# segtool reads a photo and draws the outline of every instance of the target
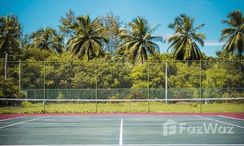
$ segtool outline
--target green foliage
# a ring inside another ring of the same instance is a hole
[[[103,36],[102,35],[103,28],[100,23],[97,17],[94,21],[92,21],[89,16],[80,16],[79,18],[78,16],[76,22],[72,25],[69,27],[74,31],[76,35],[72,36],[72,37],[68,42],[67,49],[81,59],[89,60],[94,58],[97,57],[104,55],[104,51],[102,47],[102,43],[105,42],[106,44],[107,40],[108,39]]]
[[[60,32],[64,35],[62,36],[65,36],[65,38],[69,38],[69,37],[74,35],[74,32],[71,28],[70,30],[70,26],[74,25],[74,24],[76,21],[76,17],[73,11],[71,10],[69,10],[66,14],[66,16],[65,17],[61,17],[60,19],[61,25],[60,23],[59,28]]]
[[[194,19],[193,19],[188,16],[181,14],[183,15],[181,15],[175,19],[174,23],[170,24],[169,23],[169,28],[173,29],[175,31],[174,34],[169,37],[168,41],[170,44],[169,48],[172,48],[173,58],[177,60],[198,60],[203,58],[199,47],[198,46],[199,43],[202,46],[204,46],[205,35],[202,33],[197,33],[196,31],[204,26],[204,24],[202,24],[196,27],[194,27],[193,22],[194,24]]]
[[[161,63],[153,63],[149,62],[146,64],[142,64],[135,66],[134,67],[131,73],[130,77],[133,82],[132,88],[149,88],[147,87],[154,88],[164,88],[165,84],[165,64]]]
[[[63,89],[62,91],[73,89],[95,89],[96,87],[101,90],[106,89],[109,93],[104,93],[104,98],[146,98],[149,90],[150,97],[163,98],[165,83],[165,60],[168,60],[168,80],[169,96],[173,98],[183,98],[187,97],[192,98],[199,97],[200,93],[200,82],[203,88],[203,97],[239,97],[243,96],[244,77],[244,64],[240,61],[236,61],[227,63],[215,62],[211,63],[216,58],[211,58],[200,52],[198,45],[204,46],[205,34],[195,32],[199,29],[203,27],[204,24],[194,27],[192,18],[184,15],[177,17],[173,23],[168,26],[176,32],[168,39],[173,51],[168,54],[158,54],[159,46],[154,42],[163,40],[161,37],[152,35],[155,28],[151,29],[146,20],[139,17],[128,23],[128,28],[121,29],[121,23],[117,17],[111,14],[91,20],[89,16],[75,16],[73,12],[69,11],[65,17],[61,18],[60,32],[50,28],[40,29],[30,35],[25,34],[22,38],[20,26],[17,17],[12,15],[0,17],[0,59],[3,61],[6,52],[10,55],[7,66],[7,80],[4,79],[4,61],[0,63],[0,97],[24,97],[23,91],[30,89],[37,90],[40,97],[43,96],[43,92],[44,84],[46,89]],[[218,59],[229,58],[236,59],[243,54],[243,17],[241,11],[235,11],[228,16],[228,20],[223,21],[230,26],[223,30],[221,40],[226,40],[225,50],[218,53]],[[195,61],[181,62],[177,61],[171,62],[175,59],[185,60],[202,59],[211,60],[202,64],[202,72],[200,69],[200,62]],[[63,91],[59,93],[55,93],[55,97],[60,98],[66,97]],[[20,64],[16,62],[10,62],[10,60],[18,59],[19,55],[21,60]],[[19,91],[19,65],[21,72],[20,76],[21,90]],[[90,94],[94,99],[94,90],[90,93],[85,93],[84,95]],[[126,93],[121,96],[115,93]],[[69,41],[64,43],[63,37]],[[200,80],[200,74],[202,74],[202,83]],[[127,90],[119,91],[122,88]]]
[[[102,25],[104,28],[102,33],[108,40],[108,42],[103,44],[104,51],[107,52],[108,52],[114,55],[116,52],[120,42],[121,42],[121,38],[120,40],[119,35],[121,28],[121,23],[119,17],[114,16],[113,13],[110,13],[100,18],[99,19],[102,24]]]
[[[200,105],[196,103],[183,103],[185,102],[178,103],[174,103],[168,104],[160,102],[120,102],[122,103],[115,102],[112,102],[108,103],[98,103],[97,105],[98,111],[96,112],[101,113],[107,112],[106,113],[112,112],[110,113],[119,112],[129,113],[142,112],[148,112],[148,105],[149,107],[150,112],[175,112],[179,113],[186,112],[191,112],[200,113]],[[46,109],[44,110],[43,104],[29,104],[29,102],[25,102],[26,106],[24,107],[0,107],[0,114],[13,113],[95,113],[96,111],[96,105],[93,103],[51,103],[46,105]],[[209,113],[214,112],[244,112],[243,103],[228,103],[222,102],[224,103],[213,103],[203,104],[201,105],[202,111],[203,112]]]
[[[31,58],[33,59],[28,59],[27,62],[21,64],[21,79],[22,89],[38,89],[43,88],[43,84],[44,80],[43,73],[44,63],[42,62],[37,62],[35,59]],[[14,78],[17,80],[18,78],[19,77]]]
[[[58,91],[58,94],[57,99],[64,99],[64,94],[60,91]]]
[[[23,101],[22,103],[21,101],[21,105],[24,109],[25,108],[35,107],[36,105],[28,101]]]
[[[30,37],[31,40],[30,47],[35,48],[37,48],[52,51],[60,53],[63,51],[63,37],[57,33],[57,31],[51,28],[47,27],[48,28],[42,28],[31,34]]]
[[[154,36],[151,34],[153,30],[154,29],[150,29],[149,24],[148,26],[147,20],[140,17],[136,17],[133,21],[129,23],[130,28],[129,30],[125,29],[121,30],[120,34],[120,38],[123,40],[119,47],[119,52],[120,52],[129,58],[133,63],[139,61],[143,64],[144,62],[148,60],[148,54],[150,54],[154,56],[156,56],[160,49],[159,48],[158,44],[155,43],[155,41],[161,41],[162,43],[163,39],[159,36]]]
[[[201,70],[199,66],[199,63],[185,62],[187,63],[181,62],[174,62],[169,64],[169,71],[168,75],[169,77],[168,81],[169,83],[169,87],[180,88],[199,88],[200,86],[200,72]]]
[[[228,27],[223,29],[222,31],[220,40],[222,41],[224,40],[226,41],[223,47],[224,49],[223,53],[222,51],[223,56],[228,58],[234,56],[239,57],[237,58],[241,59],[243,58],[244,46],[244,17],[241,11],[239,10],[237,10],[230,13],[227,18],[228,18],[227,20],[223,20],[223,24],[224,23],[228,25]]]
[[[46,61],[49,56],[53,55],[52,53],[47,50],[43,50],[43,49],[41,50],[37,48],[33,48],[29,47],[30,48],[24,48],[23,53],[22,57],[21,55],[21,60],[28,61]]]
[[[129,78],[131,67],[133,67],[129,64],[125,63],[108,63],[105,62],[100,64],[99,65],[97,68],[98,88],[126,88],[131,87],[130,76]]]
[[[4,58],[6,53],[10,56],[11,60],[17,60],[17,56],[18,58],[20,55],[20,45],[21,27],[19,21],[17,17],[13,15],[9,15],[7,16],[1,16],[0,19],[0,58]]]
[[[132,71],[131,76],[130,76],[133,81],[132,89],[133,88],[148,88],[149,84],[148,79],[148,75],[147,64],[141,64],[136,66],[135,66]]]
[[[47,88],[71,88],[72,86],[72,82],[73,78],[75,75],[75,73],[79,73],[79,70],[78,70],[81,66],[81,61],[78,59],[74,57],[69,53],[63,53],[60,55],[58,54],[50,56],[47,60],[50,62],[48,63],[46,63],[45,66],[46,67],[44,71],[44,69],[42,69],[42,74],[45,71],[46,76],[46,80]]]
[[[212,66],[212,67],[205,71],[205,74],[206,78],[203,82],[203,87],[208,88],[231,88],[240,86],[242,79],[243,78],[239,71],[235,67],[233,63],[230,65],[226,63],[214,63]]]

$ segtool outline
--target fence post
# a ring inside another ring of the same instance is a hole
[[[21,60],[19,60],[19,96],[21,93]]]
[[[202,62],[200,59],[200,100],[201,98],[200,103],[200,113],[202,113]]]
[[[168,97],[168,91],[167,87],[168,89],[168,83],[167,85],[168,80],[166,79],[168,78],[167,75],[168,77],[167,70],[167,60],[165,63],[165,103],[167,103]]]
[[[149,80],[150,82],[149,75],[149,70],[150,72],[149,67],[149,62],[147,62],[147,71],[148,69],[147,73],[148,87],[147,86],[148,90],[147,92],[148,100],[148,110],[146,111],[150,112],[150,104],[149,106],[150,102],[149,104],[150,96],[150,87]]]
[[[96,109],[95,109],[97,114],[98,111],[98,105],[97,101],[98,97],[98,67],[96,65]]]
[[[7,92],[6,89],[7,75],[7,58],[8,54],[6,52],[4,62],[4,76],[3,89],[3,90],[5,97]]]
[[[43,107],[44,113],[46,109],[45,106],[46,92],[46,88],[45,83],[46,85],[46,78],[45,80],[46,76],[46,63],[44,60],[44,87],[43,85],[44,89],[44,94],[43,103]]]
[[[7,78],[7,61],[8,63],[7,59],[8,61],[7,57],[8,59],[8,54],[6,52],[5,57],[5,74],[4,79],[6,82]]]

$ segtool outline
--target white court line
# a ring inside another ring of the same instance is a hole
[[[119,145],[123,145],[123,119],[121,119],[120,128],[120,132],[119,141]]]
[[[126,144],[126,146],[244,146],[244,144]],[[27,145],[30,146],[117,146],[114,144],[63,144],[57,145],[53,144],[55,145]],[[3,146],[27,146],[25,145],[0,145]]]
[[[225,122],[218,120],[205,117],[197,115],[194,115],[197,117],[208,120],[217,122],[228,125],[233,126],[244,129],[244,127],[238,125]]]
[[[244,144],[125,144],[128,146],[244,146]]]
[[[237,120],[241,120],[244,121],[244,119],[232,117],[228,116],[218,115],[220,117],[231,119]]]
[[[18,122],[13,124],[7,125],[0,127],[0,129],[1,129],[14,126],[17,125],[19,125],[27,122],[34,121],[40,119],[40,117],[38,118],[33,119],[22,121],[23,122]]]
[[[9,118],[5,119],[1,119],[0,121],[6,121],[16,119],[23,118],[27,116],[18,116],[20,117]]]

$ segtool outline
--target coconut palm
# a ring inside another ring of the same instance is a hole
[[[121,30],[120,34],[120,38],[123,40],[122,44],[120,44],[119,48],[119,52],[121,52],[134,62],[140,60],[142,64],[148,59],[148,54],[154,55],[155,56],[159,50],[159,46],[153,41],[162,41],[162,38],[158,36],[154,36],[151,34],[154,30],[155,29],[150,29],[146,20],[142,18],[138,17],[135,19],[130,23],[129,24],[130,29],[128,30],[125,29]]]
[[[204,26],[204,24],[199,25],[196,27],[194,27],[194,19],[182,14],[183,15],[181,15],[175,19],[174,23],[169,24],[169,28],[174,30],[175,31],[173,35],[171,35],[168,39],[168,43],[169,41],[170,45],[168,49],[172,48],[171,52],[173,53],[173,58],[177,60],[198,60],[202,58],[202,53],[198,45],[204,46],[205,35],[202,33],[195,32]]]
[[[226,40],[226,41],[223,47],[224,49],[228,54],[236,56],[240,58],[241,59],[244,49],[244,16],[243,16],[241,11],[237,10],[230,13],[227,18],[229,19],[223,21],[223,23],[227,24],[228,26],[228,27],[223,29],[221,35],[220,41]]]
[[[9,15],[5,17],[0,17],[0,56],[1,58],[5,56],[6,53],[11,55],[15,55],[19,53],[20,50],[19,50],[21,30],[20,24],[17,17],[13,15]]]
[[[98,57],[104,54],[104,52],[102,48],[102,43],[105,42],[106,44],[107,40],[102,34],[103,29],[98,19],[96,17],[96,19],[92,21],[89,16],[80,16],[82,17],[78,17],[76,23],[75,23],[69,28],[72,29],[75,31],[75,35],[68,41],[68,45],[67,47],[68,51],[69,51],[77,56],[78,58],[83,59],[87,59],[88,61],[93,58]]]
[[[57,31],[51,28],[42,28],[31,34],[30,39],[32,39],[32,42],[30,46],[36,48],[43,49],[51,51],[55,51],[56,52],[61,53],[63,48],[63,37],[56,32]]]

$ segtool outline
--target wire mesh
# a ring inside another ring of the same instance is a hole
[[[97,103],[96,109],[101,106],[105,108],[103,101],[111,104],[115,102],[141,102],[146,105],[145,110],[149,111],[154,108],[154,104],[168,101],[171,103],[178,100],[182,101],[188,101],[192,99],[198,104],[206,101],[197,99],[234,98],[244,97],[244,61],[173,61],[151,62],[147,62],[143,64],[136,64],[112,62],[85,61],[75,62],[52,62],[14,61],[8,61],[5,69],[5,62],[0,62],[0,77],[1,79],[0,96],[4,98],[33,99],[38,99],[35,101],[58,102],[71,102],[80,101]],[[5,78],[5,71],[6,69],[6,81]]]

